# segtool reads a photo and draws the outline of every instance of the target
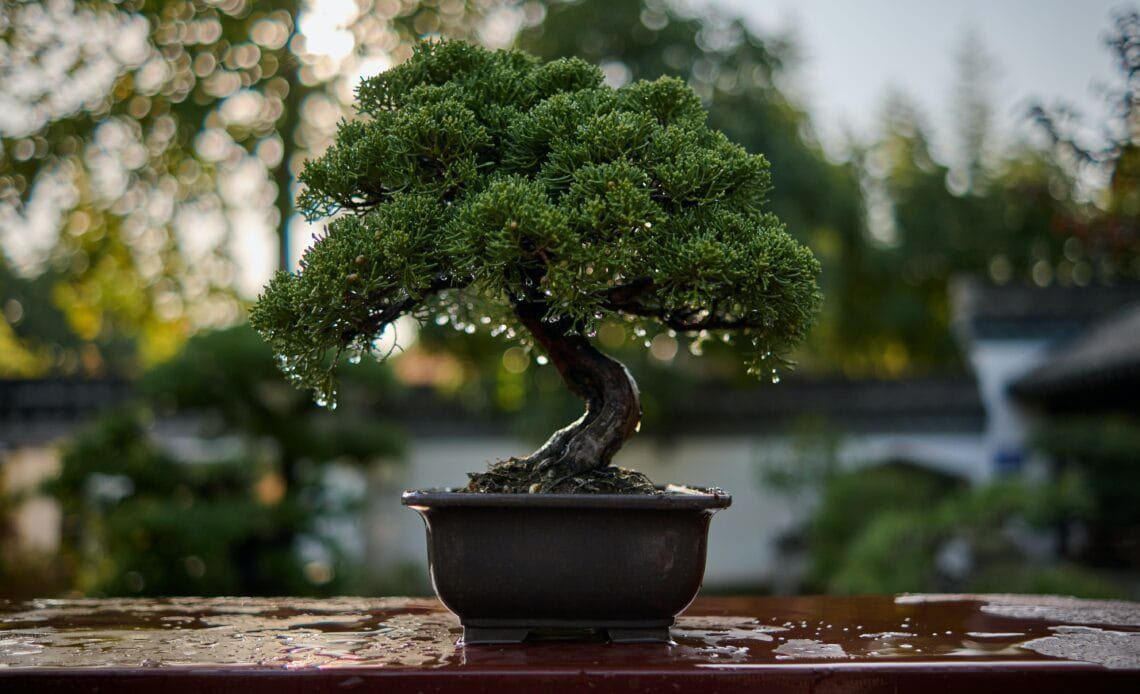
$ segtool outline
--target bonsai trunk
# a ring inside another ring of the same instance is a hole
[[[586,401],[586,411],[581,418],[553,434],[547,442],[523,460],[541,469],[557,467],[572,475],[607,466],[620,448],[637,430],[641,415],[639,392],[631,375],[624,365],[600,351],[565,318],[551,322],[544,320],[549,306],[544,302],[523,301],[515,304],[516,315],[547,353],[551,362],[557,369],[571,392]]]

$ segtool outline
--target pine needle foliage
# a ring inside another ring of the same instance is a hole
[[[804,336],[819,307],[818,262],[764,206],[770,181],[769,164],[708,127],[701,101],[682,80],[667,77],[610,89],[598,68],[576,58],[543,62],[520,51],[490,51],[457,40],[420,44],[409,61],[361,83],[357,93],[360,118],[340,125],[334,146],[304,167],[299,206],[309,220],[334,217],[304,256],[299,273],[277,273],[254,306],[250,321],[278,353],[281,367],[296,386],[314,389],[319,402],[334,402],[333,368],[343,353],[365,353],[391,322],[405,314],[472,332],[484,329],[530,345],[512,310],[515,303],[540,301],[549,307],[547,321],[567,323],[588,337],[606,320],[630,321],[639,337],[666,329],[702,340],[718,338],[747,345],[753,371],[771,374]]]

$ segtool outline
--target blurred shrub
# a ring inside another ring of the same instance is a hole
[[[1065,547],[1066,551],[1094,565],[1124,569],[1140,569],[1140,466],[1136,463],[1140,454],[1140,421],[1128,416],[1068,417],[1055,416],[1048,419],[1034,434],[1034,444],[1054,462],[1055,469],[1062,473],[1080,477],[1086,485],[1089,497],[1088,510],[1082,517],[1086,527],[1087,539],[1084,547]]]
[[[810,523],[809,536],[812,558],[808,579],[811,586],[839,592],[860,592],[860,587],[881,579],[884,586],[901,582],[886,577],[897,569],[908,576],[916,573],[915,569],[891,568],[887,572],[874,567],[885,562],[893,566],[898,555],[893,555],[894,542],[913,548],[925,546],[926,542],[915,542],[927,536],[919,515],[965,485],[956,478],[903,462],[894,463],[831,475],[824,484],[820,506]]]
[[[323,411],[281,381],[265,344],[245,326],[192,337],[178,357],[144,375],[140,403],[107,416],[78,435],[65,449],[62,472],[48,490],[59,499],[64,513],[63,556],[75,591],[92,595],[330,594],[352,590],[359,573],[329,529],[330,522],[353,517],[360,498],[332,491],[323,472],[330,463],[365,465],[400,454],[403,438],[377,415],[374,407],[395,388],[383,369],[375,364],[354,367],[354,388],[345,396],[360,406],[336,414]],[[155,434],[164,423],[178,422],[178,436]]]
[[[290,558],[291,548],[276,541],[276,535],[296,533],[303,525],[304,513],[296,502],[260,503],[255,492],[259,476],[268,472],[237,459],[188,464],[177,460],[150,440],[148,413],[139,407],[110,415],[78,437],[64,455],[62,475],[51,486],[64,511],[64,552],[74,571],[74,589],[92,595],[213,595],[256,592],[270,575],[287,592],[305,587],[299,562]]]
[[[1066,563],[1037,566],[1014,563],[994,566],[980,572],[971,582],[972,590],[981,593],[1050,594],[1105,599],[1131,597],[1120,583],[1082,566]]]
[[[835,568],[832,574],[820,574],[820,561],[815,564],[816,576],[824,581],[827,592],[848,594],[889,593],[912,591],[932,582],[934,567],[934,529],[930,519],[917,509],[899,510],[895,509],[870,514],[845,547],[836,556],[830,557]]]
[[[806,586],[809,590],[842,593],[886,593],[910,591],[987,591],[1060,593],[1091,597],[1121,596],[1126,592],[1122,584],[1113,577],[1059,558],[1060,536],[1070,523],[1096,516],[1096,501],[1082,475],[1065,473],[1046,483],[1011,480],[970,488],[963,481],[908,464],[897,463],[837,474],[824,483],[821,502],[808,529],[811,564]]]

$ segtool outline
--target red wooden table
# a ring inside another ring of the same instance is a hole
[[[56,600],[0,603],[0,691],[211,692],[215,691],[318,692],[373,691],[456,692],[701,692],[990,691],[1140,691],[1140,604],[1024,596],[905,595],[901,596],[700,599],[678,620],[671,644],[614,645],[597,642],[542,641],[513,646],[463,646],[458,622],[434,600],[405,598],[275,599]]]

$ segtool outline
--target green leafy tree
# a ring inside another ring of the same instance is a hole
[[[60,556],[69,568],[70,588],[89,595],[195,595],[264,593],[270,586],[269,577],[280,586],[306,592],[301,569],[290,548],[274,541],[285,528],[296,530],[306,517],[295,503],[258,503],[254,491],[258,478],[267,471],[238,459],[189,464],[178,460],[151,440],[146,411],[134,409],[112,414],[77,437],[64,453],[61,474],[49,489],[60,502],[64,521]]]
[[[640,423],[639,393],[626,368],[594,347],[592,338],[606,318],[622,319],[647,329],[716,336],[747,346],[753,371],[770,371],[802,339],[819,305],[816,260],[763,205],[769,186],[768,162],[707,127],[699,98],[679,79],[638,81],[616,90],[602,84],[602,71],[576,58],[544,63],[521,52],[484,50],[459,41],[420,45],[410,61],[362,83],[357,96],[363,118],[342,124],[334,147],[304,168],[301,207],[311,219],[343,212],[305,255],[299,274],[278,273],[253,309],[250,322],[270,342],[290,380],[331,404],[334,394],[332,367],[345,350],[358,359],[393,320],[405,314],[454,322],[470,332],[482,329],[534,344],[544,350],[572,392],[587,401],[586,414],[515,465],[565,478],[604,468]]]
[[[333,462],[362,466],[399,455],[404,443],[399,433],[376,418],[376,411],[393,388],[386,370],[378,365],[362,368],[353,390],[345,395],[357,404],[354,412],[325,413],[280,380],[269,348],[248,326],[197,334],[174,359],[148,371],[141,380],[142,404],[111,414],[75,437],[65,449],[61,474],[49,487],[64,511],[62,559],[74,590],[97,595],[326,594],[355,589],[353,565],[321,523],[355,514],[352,501],[326,491],[323,472]],[[153,430],[156,416],[200,423],[199,440],[216,453],[192,460],[158,442]],[[307,566],[297,552],[301,539],[325,555]]]
[[[1086,484],[1091,504],[1079,520],[1083,521],[1087,537],[1084,548],[1074,548],[1067,541],[1067,524],[1075,518],[1063,518],[1058,533],[1062,552],[1092,565],[1136,571],[1140,563],[1135,547],[1135,539],[1140,528],[1140,505],[1137,498],[1140,487],[1140,472],[1135,464],[1135,452],[1140,449],[1140,424],[1135,417],[1123,413],[1114,415],[1047,416],[1033,436],[1035,446],[1053,461],[1056,476],[1078,475]]]
[[[1063,237],[1065,256],[1082,268],[1081,274],[1105,283],[1140,280],[1140,139],[1137,134],[1140,123],[1140,12],[1128,10],[1117,15],[1106,41],[1123,83],[1110,91],[1113,119],[1097,128],[1105,134],[1103,145],[1090,144],[1083,136],[1080,122],[1070,107],[1048,107],[1039,103],[1031,109],[1030,115],[1053,142],[1055,156],[1071,170],[1086,178],[1100,179],[1108,182],[1093,205],[1085,204],[1077,206],[1063,224],[1056,225],[1056,232]]]
[[[903,96],[895,93],[884,103],[881,137],[858,153],[865,175],[871,223],[871,240],[862,259],[867,278],[852,289],[859,302],[876,307],[877,315],[865,316],[863,331],[851,330],[856,355],[879,351],[886,375],[962,366],[951,330],[950,283],[958,275],[981,277],[999,284],[1013,282],[1042,285],[1054,282],[1085,285],[1094,277],[1087,258],[1070,230],[1078,217],[1077,182],[1049,151],[1020,143],[995,153],[985,147],[987,114],[983,93],[960,86],[962,156],[954,167],[938,160],[931,148],[932,131],[915,106]],[[960,80],[966,85],[973,84],[966,74]]]
[[[1057,592],[1092,597],[1126,597],[1127,586],[1109,573],[1095,569],[1090,562],[1075,563],[1072,556],[1038,557],[1027,547],[1026,536],[1044,539],[1058,523],[1096,518],[1098,502],[1095,490],[1083,474],[1069,472],[1045,483],[1010,479],[972,487],[961,480],[902,461],[837,473],[822,483],[820,501],[807,531],[811,563],[805,584],[808,591],[858,594],[927,591]]]
[[[195,329],[231,324],[242,315],[235,289],[240,268],[230,253],[230,238],[253,217],[278,235],[277,267],[286,268],[293,261],[289,244],[296,172],[307,152],[322,147],[343,107],[341,95],[350,93],[355,66],[370,60],[403,60],[416,36],[435,31],[461,36],[493,0],[428,3],[379,0],[358,3],[336,43],[348,53],[340,60],[320,52],[302,28],[315,13],[304,0],[79,0],[73,3],[30,0],[0,4],[0,110],[0,230],[7,246],[23,248],[24,275],[47,270],[53,279],[52,300],[63,312],[74,339],[63,340],[55,371],[125,372],[169,358]],[[84,368],[68,368],[84,348],[102,359],[86,358]]]

